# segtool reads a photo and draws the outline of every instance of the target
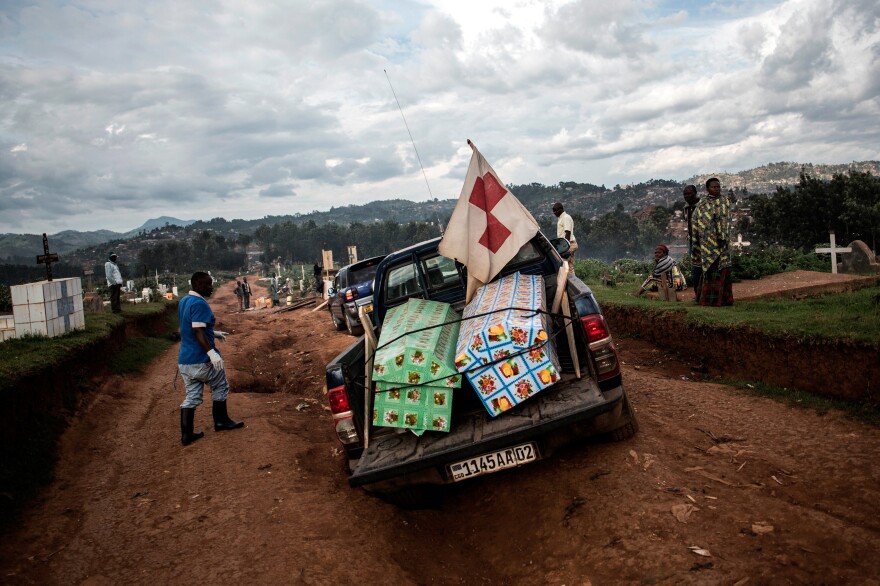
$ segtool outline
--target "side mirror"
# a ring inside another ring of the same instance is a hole
[[[562,258],[566,258],[566,255],[570,249],[570,245],[569,241],[564,238],[555,238],[549,241],[553,247]]]
[[[327,294],[330,296],[332,296],[336,294],[336,289],[332,286],[327,289]]]

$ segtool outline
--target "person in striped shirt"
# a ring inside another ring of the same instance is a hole
[[[668,286],[678,291],[683,290],[687,285],[682,273],[678,267],[676,262],[670,257],[668,247],[664,244],[659,244],[655,249],[654,255],[655,263],[651,275],[646,279],[635,293],[638,296],[647,291],[657,291],[663,274],[665,273],[667,277]]]

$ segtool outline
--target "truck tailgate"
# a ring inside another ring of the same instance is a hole
[[[369,446],[363,453],[349,480],[352,487],[379,482],[434,467],[442,467],[453,462],[502,448],[537,439],[550,432],[596,416],[615,407],[623,394],[612,392],[603,394],[593,380],[586,376],[578,380],[572,375],[566,375],[559,383],[509,411],[493,418],[484,410],[472,412],[453,419],[450,433],[426,432],[421,438],[408,431],[374,437]],[[474,392],[470,387],[464,387],[458,393]]]

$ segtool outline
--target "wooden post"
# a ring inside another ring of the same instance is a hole
[[[370,318],[366,313],[363,306],[358,306],[358,313],[364,332],[365,370],[364,374],[365,378],[364,411],[364,449],[366,450],[369,446],[370,429],[372,424],[372,381],[373,359],[378,344],[374,329]]]
[[[568,296],[567,291],[564,290],[561,301],[562,312],[566,319],[565,320],[566,326],[565,326],[568,343],[577,379],[581,379],[581,372],[577,352],[577,348],[575,343]]]
[[[60,261],[57,253],[50,253],[49,248],[47,234],[43,232],[43,241],[44,255],[37,255],[36,260],[37,264],[46,264],[47,280],[51,282],[53,278],[52,274],[51,263]]]
[[[661,274],[660,282],[658,288],[659,297],[666,301],[677,301],[677,299],[674,288],[670,287],[666,271]]]

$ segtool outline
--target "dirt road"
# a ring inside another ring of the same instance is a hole
[[[256,584],[780,584],[878,584],[880,573],[880,431],[831,413],[823,415],[740,394],[732,388],[695,380],[688,366],[640,341],[619,339],[625,380],[642,425],[636,438],[619,444],[592,442],[566,449],[551,459],[451,487],[438,510],[403,511],[348,487],[322,392],[324,364],[353,340],[333,330],[325,310],[237,312],[228,285],[212,301],[221,329],[234,332],[221,347],[234,391],[229,400],[230,415],[246,420],[245,429],[215,434],[210,427],[210,397],[197,414],[197,426],[206,430],[205,438],[185,448],[180,445],[178,407],[184,393],[179,379],[173,389],[177,346],[167,352],[141,376],[108,378],[64,436],[55,482],[39,495],[0,544],[0,584],[191,584],[241,581]]]

